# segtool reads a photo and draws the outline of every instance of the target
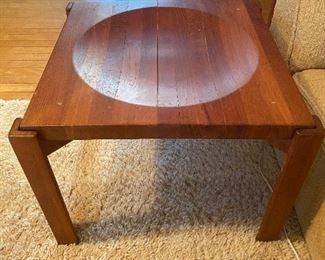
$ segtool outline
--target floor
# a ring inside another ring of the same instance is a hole
[[[5,0],[0,0],[0,99],[29,99],[32,95],[40,78],[51,53],[57,38],[66,19],[65,8],[68,0]]]

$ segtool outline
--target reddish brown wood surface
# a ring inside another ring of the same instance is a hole
[[[257,236],[257,240],[266,241],[275,240],[279,239],[282,228],[287,221],[296,199],[302,186],[319,151],[325,135],[324,129],[319,119],[315,117],[317,124],[317,128],[311,129],[298,130],[293,138],[291,145],[290,145],[286,160],[277,179],[273,194],[270,200]]]
[[[275,147],[283,152],[287,153],[291,143],[291,139],[287,140],[267,140],[269,143]]]
[[[36,132],[30,131],[20,131],[19,126],[22,119],[17,119],[14,123],[9,135],[9,139],[12,146],[36,197],[43,211],[49,225],[56,239],[59,244],[65,244],[78,243],[78,239],[74,231],[73,226],[58,186],[46,155],[42,148]]]
[[[41,148],[45,155],[49,155],[62,147],[70,142],[71,141],[59,141],[53,140],[55,141],[43,140],[39,140],[39,141]]]
[[[102,138],[140,138],[163,137],[214,138],[235,138],[290,139],[296,129],[314,127],[314,123],[287,69],[257,8],[248,0],[210,1],[155,0],[151,1],[132,1],[112,4],[108,1],[97,3],[75,3],[28,109],[22,121],[21,128],[27,130],[37,130],[42,138],[61,140]]]

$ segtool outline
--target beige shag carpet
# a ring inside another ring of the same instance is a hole
[[[270,194],[258,171],[259,161],[263,172],[272,180],[279,168],[272,147],[260,141],[204,140],[151,140],[75,141],[50,156],[51,163],[71,216],[81,239],[80,245],[57,246],[28,183],[16,159],[7,139],[7,133],[14,118],[22,116],[28,101],[0,101],[0,258],[7,259],[184,259],[294,259],[294,255],[284,237],[281,241],[265,243],[256,242],[255,238],[265,206]],[[288,226],[290,236],[302,259],[309,259],[308,251],[301,235],[297,220],[293,215]]]

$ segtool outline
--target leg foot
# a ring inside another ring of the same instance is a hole
[[[16,119],[11,130],[10,129],[9,138],[10,142],[21,165],[30,184],[54,235],[59,244],[65,244],[78,243],[78,239],[74,231],[73,226],[64,202],[50,165],[48,160],[46,151],[42,147],[41,141],[37,138],[37,133],[33,131],[19,131],[20,119]]]
[[[301,188],[318,153],[324,138],[324,130],[318,118],[315,118],[317,128],[313,129],[307,129],[296,131],[289,148],[286,160],[279,175],[271,198],[268,205],[257,236],[257,240],[264,241],[270,241],[279,239],[281,231],[288,219],[290,213]]]

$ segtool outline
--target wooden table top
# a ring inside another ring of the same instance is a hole
[[[296,129],[314,127],[314,122],[281,57],[274,42],[255,5],[251,4],[251,0],[152,0],[126,1],[104,1],[96,3],[75,3],[65,25],[21,124],[21,129],[36,130],[45,138],[54,139],[133,138],[179,137],[188,138],[259,138],[263,139],[290,138]]]

